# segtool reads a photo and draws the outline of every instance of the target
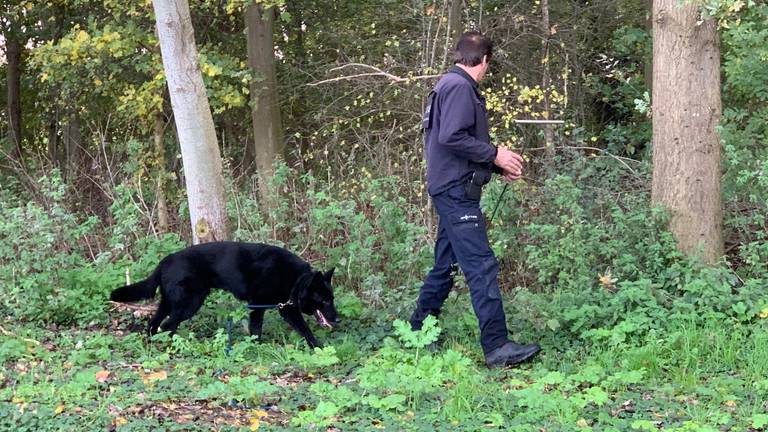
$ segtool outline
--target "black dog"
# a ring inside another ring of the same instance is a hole
[[[161,289],[161,300],[156,313],[149,323],[148,330],[151,336],[160,329],[175,332],[181,322],[190,318],[197,312],[213,287],[228,291],[240,300],[256,305],[275,305],[284,319],[305,338],[311,348],[321,345],[314,336],[301,313],[315,316],[321,326],[331,328],[339,322],[331,286],[332,269],[324,274],[313,270],[309,264],[296,255],[283,248],[262,244],[231,242],[215,242],[192,246],[163,258],[155,271],[146,280],[114,290],[111,294],[111,300],[119,302],[130,302],[154,297],[159,285]],[[249,329],[252,335],[261,336],[265,308],[256,308],[250,312]]]

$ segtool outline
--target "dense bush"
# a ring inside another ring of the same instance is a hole
[[[19,319],[63,323],[87,323],[93,320],[104,320],[109,291],[125,283],[126,272],[135,279],[137,275],[146,275],[162,256],[178,248],[181,244],[177,235],[168,235],[161,238],[143,238],[132,244],[138,260],[129,260],[122,242],[123,236],[117,227],[127,224],[117,216],[115,225],[107,229],[97,218],[70,211],[73,193],[66,188],[55,171],[49,176],[40,179],[41,192],[46,199],[47,208],[33,201],[25,202],[7,193],[0,195],[0,266],[0,283],[5,288],[0,300],[0,306],[6,315]],[[126,223],[136,223],[135,218]],[[105,249],[103,243],[110,244]]]
[[[547,333],[561,340],[621,344],[640,340],[651,330],[661,330],[674,323],[715,319],[746,323],[756,317],[765,307],[761,294],[765,248],[756,242],[743,247],[743,278],[725,267],[708,269],[680,255],[670,234],[664,230],[665,213],[648,207],[643,191],[616,195],[605,189],[588,194],[589,178],[579,180],[563,175],[546,180],[539,188],[522,183],[513,185],[493,221],[490,237],[502,264],[501,282],[516,318],[514,326]],[[275,178],[276,206],[268,213],[260,212],[254,194],[232,189],[235,206],[231,206],[235,239],[283,244],[323,268],[337,267],[336,282],[340,295],[355,295],[370,309],[389,308],[397,311],[408,308],[432,259],[432,243],[423,222],[423,209],[405,201],[397,189],[414,186],[392,177],[373,178],[355,196],[345,196],[307,174],[301,175],[283,165]],[[19,319],[82,324],[104,319],[109,291],[125,282],[127,271],[133,280],[145,277],[164,255],[184,246],[177,235],[135,237],[129,227],[140,222],[130,199],[131,189],[123,186],[111,209],[115,222],[110,226],[66,209],[68,192],[56,175],[40,180],[51,208],[46,209],[34,203],[19,204],[6,192],[2,205],[0,277],[7,288],[1,302],[5,314]],[[491,184],[483,205],[490,214],[500,197],[501,183]]]

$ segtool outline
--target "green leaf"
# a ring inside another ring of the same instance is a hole
[[[758,429],[768,426],[768,414],[757,414],[753,415],[751,420],[752,422],[752,427]]]

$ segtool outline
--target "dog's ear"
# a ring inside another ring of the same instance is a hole
[[[291,299],[299,309],[309,294],[309,289],[313,282],[316,276],[315,272],[309,272],[303,274],[298,277],[296,281],[292,290]]]
[[[314,285],[320,288],[323,284],[324,277],[325,277],[321,271],[316,271],[315,273],[314,271],[314,276],[312,281],[312,285]]]
[[[324,280],[329,284],[331,283],[331,279],[334,273],[335,269],[336,268],[331,268],[330,270],[326,272],[323,276]]]

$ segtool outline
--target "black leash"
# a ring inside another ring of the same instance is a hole
[[[273,308],[282,309],[286,306],[294,305],[293,304],[292,299],[284,303],[272,304],[247,304],[246,306],[249,310],[262,309],[269,309]]]
[[[497,211],[500,203],[502,199],[508,188],[509,184],[505,182],[504,188],[503,189],[497,200],[495,207],[490,219],[488,221],[488,225],[491,225],[490,224],[494,218]],[[525,141],[524,140],[522,148],[520,149],[520,153],[519,153],[521,157],[525,153],[527,145]]]
[[[290,298],[286,303],[270,304],[247,304],[246,308],[250,310],[263,309],[276,309],[280,310],[287,306],[293,305],[293,302]],[[227,321],[227,336],[228,334],[227,344],[225,348],[225,353],[228,357],[232,349],[232,326],[233,324],[231,316]]]
[[[497,200],[495,207],[490,219],[489,219],[488,223],[490,226],[490,224],[494,218],[500,204],[504,195],[508,188],[509,184],[505,183],[504,187],[500,195]]]

